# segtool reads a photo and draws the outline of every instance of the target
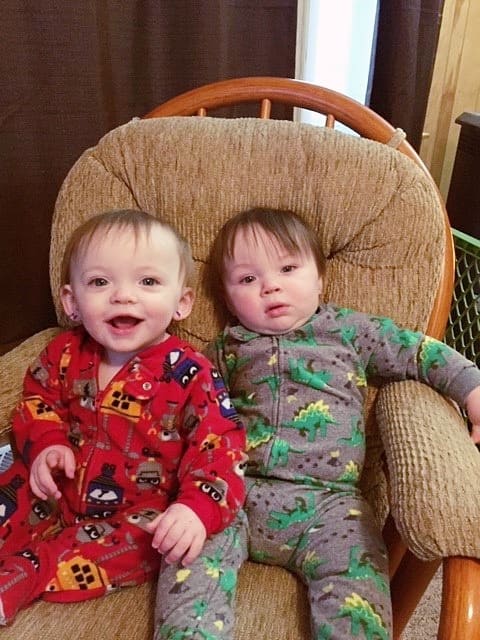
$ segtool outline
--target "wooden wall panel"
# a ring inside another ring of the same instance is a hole
[[[447,197],[460,129],[454,120],[465,111],[480,111],[480,0],[445,0],[437,53],[424,128],[424,139],[421,146],[420,155],[429,168],[445,199]]]

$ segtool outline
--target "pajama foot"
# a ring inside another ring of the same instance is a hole
[[[11,556],[0,560],[0,625],[4,626],[12,621],[19,610],[31,602],[35,598],[32,595],[32,588],[34,581],[32,578],[32,566],[29,560],[23,560],[23,558],[15,556]]]

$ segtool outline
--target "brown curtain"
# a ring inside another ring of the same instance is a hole
[[[136,116],[140,116],[174,95],[206,83],[233,77],[252,75],[294,76],[297,0],[85,0],[81,2],[56,2],[52,0],[3,0],[0,15],[1,32],[0,45],[0,211],[2,223],[0,238],[2,311],[0,319],[0,351],[6,349],[32,333],[55,323],[48,282],[48,252],[50,225],[56,195],[67,172],[83,150],[95,144],[104,133]]]
[[[395,126],[403,129],[407,134],[407,138],[416,150],[420,147],[437,46],[444,0],[379,0],[379,6],[376,47],[369,105],[376,111]]]

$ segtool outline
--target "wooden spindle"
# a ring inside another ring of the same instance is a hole
[[[271,110],[271,101],[268,99],[263,99],[261,103],[260,116],[261,119],[268,119],[270,118]]]

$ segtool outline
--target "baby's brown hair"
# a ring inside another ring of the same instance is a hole
[[[61,285],[70,284],[70,272],[72,263],[77,257],[79,252],[87,248],[97,232],[108,233],[113,230],[128,230],[132,232],[137,240],[140,233],[148,234],[152,228],[157,225],[170,231],[176,239],[179,253],[181,273],[185,284],[189,283],[193,277],[194,267],[190,245],[173,226],[163,220],[144,211],[128,209],[103,212],[88,219],[81,225],[74,230],[67,243],[63,257],[61,269]]]
[[[239,212],[227,221],[219,231],[214,241],[210,256],[210,281],[213,296],[221,296],[223,292],[223,276],[225,260],[233,257],[235,239],[239,231],[249,229],[255,237],[255,229],[259,228],[266,232],[277,243],[291,253],[296,254],[304,252],[311,253],[316,263],[319,275],[324,278],[326,267],[326,260],[318,238],[313,229],[297,214],[289,210],[256,207]]]

